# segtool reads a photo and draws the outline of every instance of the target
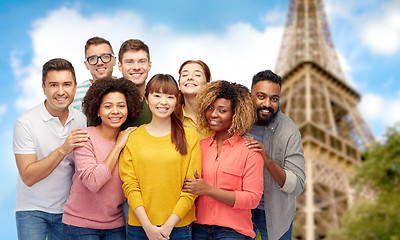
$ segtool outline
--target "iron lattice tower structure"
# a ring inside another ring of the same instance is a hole
[[[282,111],[294,121],[300,130],[302,137],[306,162],[306,172],[307,176],[305,190],[297,199],[297,214],[295,218],[293,238],[310,240],[325,239],[330,228],[339,226],[339,218],[353,201],[354,195],[348,183],[348,176],[354,172],[354,167],[362,162],[361,152],[373,139],[373,135],[357,109],[360,96],[354,89],[347,84],[335,50],[323,4],[323,0],[291,0],[282,43],[275,71],[282,76],[282,90],[280,103]]]

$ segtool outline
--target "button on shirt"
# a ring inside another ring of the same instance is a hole
[[[251,210],[257,206],[261,197],[263,189],[263,160],[261,154],[250,149],[245,144],[247,141],[240,136],[235,135],[223,142],[221,153],[217,159],[217,144],[213,137],[202,140],[201,145],[203,170],[202,175],[203,180],[209,185],[221,189],[231,191],[235,191],[236,195],[235,203],[233,207],[207,196],[199,196],[196,204],[197,216],[197,223],[202,224],[222,226],[232,228],[238,232],[246,236],[255,237],[252,224],[251,215]]]

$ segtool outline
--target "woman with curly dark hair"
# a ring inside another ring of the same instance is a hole
[[[263,160],[260,153],[247,148],[246,141],[242,136],[251,129],[255,121],[255,108],[248,89],[242,85],[223,81],[216,81],[206,85],[197,96],[198,103],[197,114],[198,125],[200,129],[208,129],[215,131],[214,135],[201,141],[202,163],[202,172],[201,176],[195,173],[195,179],[186,179],[184,184],[183,191],[199,195],[196,204],[196,214],[197,220],[193,225],[193,239],[250,239],[255,237],[252,225],[251,209],[257,207],[263,192]]]
[[[83,109],[89,121],[98,126],[86,128],[90,138],[82,147],[76,148],[74,152],[75,172],[69,198],[64,206],[63,223],[65,223],[65,234],[68,239],[125,239],[126,233],[122,205],[125,199],[122,189],[122,183],[118,170],[118,158],[127,141],[129,135],[135,128],[128,128],[124,131],[120,131],[121,126],[125,121],[137,118],[140,114],[142,107],[142,102],[136,86],[129,80],[106,78],[97,81],[90,87],[83,101]]]

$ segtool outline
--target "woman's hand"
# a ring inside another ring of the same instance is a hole
[[[194,174],[195,179],[190,179],[192,178],[185,179],[182,191],[185,192],[187,192],[198,195],[208,195],[212,187],[205,183],[203,179],[198,175],[197,170],[196,171],[195,169]]]
[[[128,128],[120,132],[119,133],[116,142],[115,146],[116,145],[121,148],[125,147],[125,145],[127,141],[130,134],[131,133],[135,130],[136,130],[137,127],[128,127]]]
[[[151,226],[143,227],[147,236],[149,240],[162,240],[169,239],[169,235],[167,238],[163,236],[163,232],[162,231],[163,229],[159,227],[154,225],[149,225]]]

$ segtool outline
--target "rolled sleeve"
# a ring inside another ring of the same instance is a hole
[[[295,174],[290,171],[286,170],[284,170],[286,173],[286,179],[284,184],[282,188],[280,188],[280,190],[287,193],[291,193],[295,189],[297,181],[297,178]]]
[[[244,171],[242,191],[235,191],[236,194],[235,203],[233,207],[235,209],[252,209],[258,206],[260,200],[263,192],[263,165],[264,163],[261,154],[256,152],[252,152],[247,160]]]

